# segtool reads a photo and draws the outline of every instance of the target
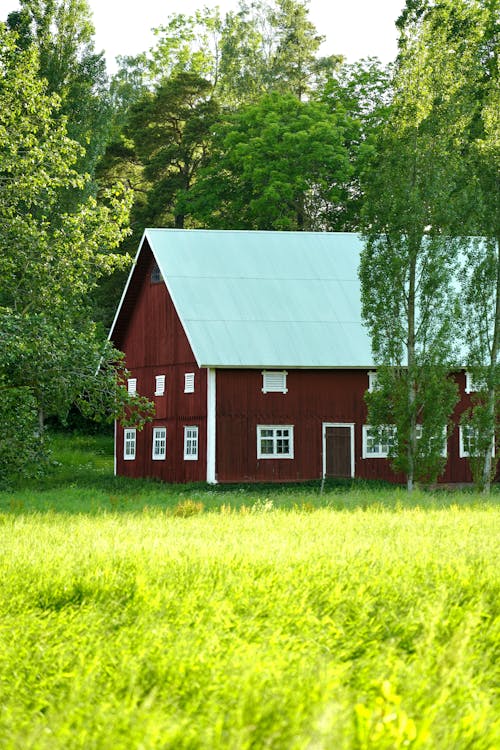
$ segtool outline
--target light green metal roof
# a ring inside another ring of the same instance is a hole
[[[361,322],[358,268],[362,241],[357,234],[344,233],[272,232],[147,229],[144,236],[150,245],[187,335],[199,366],[229,367],[308,368],[342,368],[371,367],[373,363],[369,338]]]

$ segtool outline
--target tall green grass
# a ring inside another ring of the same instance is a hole
[[[500,516],[498,504],[465,494],[417,494],[410,507],[402,490],[330,490],[320,495],[318,488],[214,491],[202,487],[170,488],[151,482],[127,482],[110,476],[109,451],[89,457],[92,444],[74,443],[42,486],[26,485],[0,494],[0,749],[5,750],[165,750],[169,749],[390,750],[394,749],[489,750],[500,747],[500,581],[499,568]],[[87,466],[102,459],[109,462],[103,467]],[[71,466],[84,468],[60,478]]]

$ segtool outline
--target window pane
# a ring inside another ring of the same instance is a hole
[[[264,454],[269,455],[273,454],[273,448],[274,444],[272,439],[262,439],[261,442],[261,453]]]
[[[289,452],[289,440],[287,439],[279,439],[278,437],[277,442],[277,453],[280,454],[288,454]]]

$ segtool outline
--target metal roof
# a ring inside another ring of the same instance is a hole
[[[146,229],[142,243],[146,239],[156,259],[199,366],[226,367],[311,368],[352,368],[373,366],[370,340],[362,324],[358,268],[362,241],[359,235],[351,233],[280,232]]]

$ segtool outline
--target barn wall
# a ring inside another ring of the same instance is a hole
[[[150,273],[154,263],[152,254],[144,248],[123,306],[123,319],[117,329],[115,344],[126,354],[126,364],[131,373],[131,377],[137,378],[137,392],[155,402],[155,419],[137,434],[136,460],[132,461],[123,461],[123,428],[117,427],[117,474],[135,477],[155,477],[170,482],[204,481],[206,477],[206,394],[207,390],[206,371],[197,367],[195,358],[164,283],[155,284],[150,282]],[[184,426],[198,425],[199,441],[197,461],[184,461]],[[152,459],[152,428],[165,426],[167,430],[167,454],[165,460],[157,461]],[[184,375],[188,372],[195,372],[195,393],[184,393]],[[156,375],[166,375],[165,395],[154,397]]]
[[[368,386],[367,371],[352,370],[338,371],[288,370],[287,394],[262,393],[262,370],[218,370],[217,375],[217,477],[220,482],[243,481],[296,481],[321,478],[323,469],[322,426],[324,422],[341,423],[355,423],[354,443],[355,477],[403,482],[405,478],[391,471],[388,460],[379,458],[362,459],[362,426],[368,422],[364,394]],[[257,428],[259,424],[294,425],[294,459],[257,459]],[[441,482],[470,482],[471,478],[466,459],[459,459],[459,437],[457,427],[448,441],[448,460]],[[456,411],[456,420],[469,403],[469,398],[465,393]],[[457,377],[462,395],[465,387],[465,377],[461,373]]]

